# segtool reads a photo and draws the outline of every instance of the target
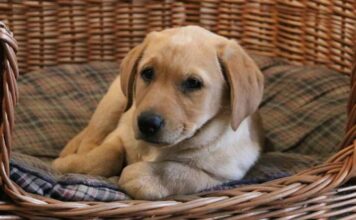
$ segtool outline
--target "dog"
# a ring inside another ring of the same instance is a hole
[[[118,183],[119,187],[136,199],[155,200],[179,194],[189,194],[213,187],[228,181],[241,179],[254,164],[260,155],[263,143],[263,131],[257,110],[263,95],[264,77],[255,63],[237,42],[218,35],[198,26],[186,26],[149,33],[141,44],[132,49],[123,60],[120,66],[120,72],[99,104],[87,126],[67,144],[53,164],[54,168],[63,173],[81,173],[109,177],[121,174]]]

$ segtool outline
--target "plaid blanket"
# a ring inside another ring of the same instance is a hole
[[[81,130],[87,123],[98,102],[105,93],[110,83],[116,76],[118,72],[118,66],[114,63],[91,63],[83,65],[63,65],[55,67],[51,67],[24,75],[19,79],[20,99],[16,112],[16,120],[13,152],[11,162],[11,179],[27,191],[57,199],[75,201],[81,200],[100,201],[107,201],[120,200],[129,198],[116,185],[117,177],[106,179],[98,177],[75,174],[62,175],[50,169],[50,163],[59,153],[68,140]],[[319,163],[338,150],[338,144],[343,136],[346,119],[346,106],[349,90],[349,77],[321,67],[306,67],[294,66],[279,58],[270,58],[252,55],[266,77],[265,94],[260,110],[266,134],[268,149],[273,147],[274,151],[263,154],[244,179],[224,184],[214,189],[229,188],[244,184],[258,183],[290,175],[308,167]]]

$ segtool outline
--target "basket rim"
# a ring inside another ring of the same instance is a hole
[[[205,215],[220,211],[234,209],[251,210],[262,205],[274,206],[278,205],[283,206],[307,200],[322,193],[327,192],[343,184],[352,177],[356,176],[356,64],[354,64],[351,80],[351,88],[348,106],[348,121],[346,134],[340,146],[341,150],[324,163],[291,176],[263,183],[244,186],[232,189],[213,191],[190,195],[182,195],[160,201],[153,201],[131,200],[108,202],[66,202],[27,193],[14,183],[9,176],[9,165],[11,150],[11,137],[14,124],[14,108],[16,104],[18,95],[16,80],[18,76],[18,71],[16,59],[17,44],[12,34],[4,24],[0,22],[0,41],[4,50],[5,62],[4,71],[2,75],[3,79],[2,116],[3,120],[0,129],[2,136],[1,144],[0,182],[6,194],[11,198],[14,205],[8,205],[8,210],[14,210],[20,215],[28,216],[30,215],[37,216],[50,215],[54,217],[126,217],[135,215],[140,217],[157,216],[166,217],[174,214],[187,215]]]

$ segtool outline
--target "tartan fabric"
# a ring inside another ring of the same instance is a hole
[[[91,63],[79,65],[63,65],[55,67],[51,67],[24,75],[19,79],[20,101],[16,111],[16,121],[14,137],[14,153],[11,162],[11,178],[26,191],[67,201],[89,200],[94,201],[106,201],[119,200],[128,198],[115,184],[118,177],[107,179],[96,177],[76,174],[62,175],[54,172],[50,167],[49,162],[56,157],[67,141],[82,129],[86,125],[98,102],[105,93],[110,83],[118,73],[118,66],[113,63]],[[242,184],[260,183],[265,181],[290,175],[311,166],[319,163],[336,151],[343,134],[346,121],[346,106],[349,90],[349,77],[321,67],[298,67],[278,58],[270,58],[253,55],[254,59],[262,70],[266,77],[264,98],[260,108],[266,135],[266,145],[276,151],[263,154],[260,159],[243,180],[230,182],[214,189],[235,187]]]
[[[10,175],[12,179],[16,181],[16,183],[28,192],[41,195],[46,196],[65,201],[78,201],[82,200],[91,201],[114,201],[118,200],[129,199],[129,197],[123,193],[119,191],[115,183],[100,177],[93,177],[88,175],[74,174],[62,175],[53,170],[45,163],[39,159],[34,157],[18,153],[15,152],[12,156],[11,163],[11,170]]]
[[[88,121],[98,102],[107,89],[110,83],[118,73],[118,66],[114,63],[92,63],[88,65],[63,65],[56,67],[51,67],[27,74],[21,76],[19,80],[19,87],[20,97],[18,105],[16,109],[16,120],[14,138],[14,151],[38,157],[47,158],[53,158],[57,156],[67,141],[82,129]]]
[[[338,150],[338,146],[343,136],[347,119],[346,106],[350,90],[349,85],[349,76],[339,74],[323,67],[297,66],[292,66],[288,63],[278,62],[280,63],[263,70],[267,80],[265,91],[265,96],[260,108],[266,134],[270,146],[278,151],[299,153],[305,155],[309,155],[319,158],[324,158],[329,156]]]

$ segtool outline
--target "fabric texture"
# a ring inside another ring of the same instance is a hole
[[[105,93],[109,85],[118,74],[118,65],[114,63],[92,63],[78,65],[63,65],[55,67],[51,67],[21,76],[19,82],[20,100],[16,110],[16,120],[13,152],[11,162],[11,178],[26,191],[58,199],[70,201],[86,200],[91,201],[109,201],[126,199],[130,198],[121,191],[116,184],[118,177],[107,179],[91,176],[76,174],[61,175],[51,169],[50,162],[57,156],[68,140],[74,136],[86,125],[98,102]],[[346,106],[349,90],[349,77],[321,67],[304,67],[292,65],[281,59],[252,55],[266,77],[264,98],[260,108],[266,136],[266,146],[275,150],[262,154],[259,160],[243,180],[228,182],[214,189],[222,189],[234,187],[245,184],[258,183],[282,177],[288,176],[321,162],[338,150],[338,145],[343,137],[346,120]]]

